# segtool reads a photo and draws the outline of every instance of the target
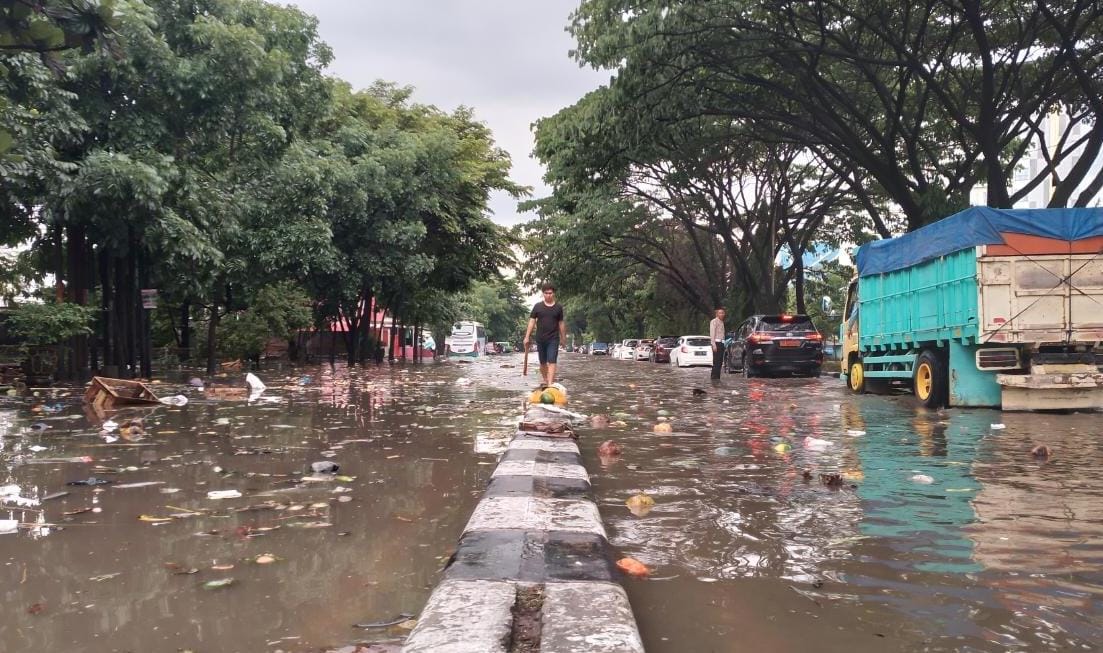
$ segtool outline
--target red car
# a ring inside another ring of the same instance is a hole
[[[656,363],[670,363],[670,352],[676,346],[678,338],[674,336],[662,336],[653,343],[649,357],[650,361]]]

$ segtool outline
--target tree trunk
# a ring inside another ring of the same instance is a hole
[[[217,345],[217,329],[221,316],[218,310],[218,304],[213,304],[209,309],[210,316],[209,318],[207,336],[207,363],[206,367],[207,375],[214,375],[217,365],[216,351]]]
[[[67,257],[69,282],[67,290],[68,301],[81,306],[87,305],[87,282],[86,273],[87,265],[85,260],[86,250],[86,240],[84,225],[70,225],[66,228],[68,245]],[[88,351],[88,337],[83,335],[70,338],[70,377],[82,382],[88,380],[90,373]]]
[[[805,270],[803,262],[803,256],[794,253],[794,263],[796,270],[794,280],[796,307],[796,313],[801,314],[806,314],[805,281]]]
[[[336,322],[330,325],[331,330],[330,343],[330,354],[329,356],[331,368],[335,366],[336,355],[337,335],[336,326],[337,326]]]
[[[135,252],[136,242],[132,235],[129,242],[129,251],[126,261],[126,297],[125,306],[127,322],[127,335],[126,362],[129,372],[129,379],[138,374],[140,327],[139,315],[141,310],[137,285],[137,257]]]
[[[113,354],[112,363],[116,369],[116,374],[121,378],[131,378],[126,367],[127,337],[128,322],[126,312],[127,295],[126,272],[123,258],[115,257],[112,261],[114,272],[113,315],[114,325]]]
[[[372,353],[369,351],[371,336],[372,305],[374,300],[373,292],[369,287],[365,287],[362,291],[361,295],[363,299],[360,308],[360,317],[359,321],[361,326],[360,353],[358,360],[359,364],[364,364]]]
[[[356,365],[357,359],[360,321],[358,316],[359,308],[358,303],[354,307],[352,311],[345,311],[345,319],[347,326],[345,333],[346,353],[346,359],[349,366]]]
[[[114,323],[112,305],[114,287],[111,272],[111,259],[109,254],[101,247],[98,253],[98,268],[101,284],[101,299],[100,332],[103,365],[112,365],[113,351]]]
[[[180,360],[186,362],[190,360],[191,350],[191,325],[190,321],[191,299],[185,299],[180,308]]]
[[[390,330],[388,362],[390,363],[394,363],[396,359],[395,346],[397,335],[397,316],[392,316],[392,322]]]
[[[152,353],[151,330],[151,317],[152,309],[146,309],[142,304],[139,291],[137,307],[140,326],[140,340],[141,376],[145,378],[152,378]],[[150,287],[148,268],[144,253],[139,251],[136,256],[138,269],[139,290]]]

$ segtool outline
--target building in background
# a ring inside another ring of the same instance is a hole
[[[1070,126],[1070,118],[1065,112],[1050,114],[1045,122],[1046,128],[1045,143],[1052,153],[1064,134],[1067,142],[1073,142],[1086,137],[1093,125],[1083,121]],[[1046,167],[1046,157],[1042,144],[1035,138],[1030,150],[1024,156],[1012,179],[1010,191],[1013,195],[1039,176]],[[1048,175],[1024,197],[1015,203],[1014,208],[1028,209],[1048,207],[1054,188],[1052,175]],[[1082,192],[1103,169],[1103,156],[1098,156],[1076,190],[1070,197],[1074,202]],[[987,185],[978,185],[971,190],[970,205],[983,207],[987,202]],[[1079,154],[1075,154],[1066,157],[1056,168],[1056,177],[1064,179],[1079,159]],[[1097,193],[1086,206],[1100,206],[1103,196]]]

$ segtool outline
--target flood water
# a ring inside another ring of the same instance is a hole
[[[626,583],[648,651],[963,651],[1099,650],[1103,643],[1103,443],[1100,414],[1031,414],[981,410],[926,411],[905,396],[852,396],[838,379],[744,379],[731,376],[712,386],[707,368],[687,369],[601,359],[579,363],[573,388],[594,387],[571,406],[584,412],[618,413],[628,427],[587,432],[583,448],[613,546],[652,567],[651,579]],[[641,491],[655,499],[655,507],[643,517],[630,513],[624,500]],[[625,445],[622,457],[602,460],[596,454],[597,443],[609,437]],[[669,413],[674,433],[653,433],[661,411]],[[1030,450],[1039,442],[1052,448],[1050,459],[1035,459]],[[819,475],[840,474],[841,486],[824,485]],[[694,386],[708,393],[693,397]]]
[[[705,368],[684,370],[570,354],[560,358],[574,411],[607,414],[625,426],[581,429],[581,443],[607,529],[618,554],[641,560],[653,569],[650,579],[625,581],[648,651],[968,651],[1096,650],[1103,641],[1103,449],[1099,414],[1006,414],[990,410],[924,411],[906,397],[849,396],[838,379],[727,379],[712,386]],[[521,379],[518,355],[472,363],[349,369],[321,367],[261,376],[270,387],[257,401],[169,384],[156,387],[160,395],[186,394],[187,406],[124,411],[108,416],[118,424],[140,415],[142,434],[102,433],[102,418],[83,409],[79,395],[7,398],[0,403],[0,488],[34,501],[65,490],[69,495],[0,514],[20,522],[18,533],[0,534],[0,651],[316,651],[375,641],[380,651],[401,641],[433,588],[513,429],[522,390],[536,378]],[[624,500],[643,491],[656,501],[649,514],[633,515]],[[595,449],[605,438],[620,441],[625,453],[614,459],[599,459]],[[313,474],[310,462],[338,462],[337,475]],[[1035,459],[1029,450],[1039,442],[1053,449],[1050,459]],[[99,487],[65,485],[91,477],[115,481]],[[670,419],[674,433],[652,432],[660,417]],[[821,483],[820,474],[840,474],[841,487]],[[239,498],[211,499],[208,492],[239,491]],[[355,623],[393,622],[392,626],[357,630]]]
[[[214,652],[317,651],[364,641],[401,641],[412,624],[362,630],[352,624],[397,621],[422,609],[516,422],[518,392],[497,389],[487,383],[455,384],[464,370],[442,364],[359,370],[312,368],[281,378],[259,373],[270,388],[252,403],[231,390],[214,397],[179,385],[155,386],[161,396],[183,393],[192,400],[185,406],[123,411],[110,416],[117,424],[140,415],[143,436],[100,435],[102,421],[82,408],[80,396],[7,399],[0,409],[0,486],[18,485],[22,498],[38,499],[63,490],[70,494],[26,510],[0,510],[0,519],[17,519],[24,524],[19,533],[0,536],[0,649],[6,653],[56,651]],[[337,475],[311,474],[311,462],[338,462]],[[115,482],[97,487],[65,485],[91,476]],[[241,498],[208,499],[208,491],[239,490]],[[228,579],[231,585],[205,590],[204,584]],[[89,456],[92,462],[47,462]]]

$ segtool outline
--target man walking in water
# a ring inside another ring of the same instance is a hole
[[[713,360],[711,375],[711,379],[718,380],[721,378],[721,368],[724,357],[725,346],[724,342],[725,338],[725,329],[724,320],[726,316],[726,311],[722,308],[716,308],[714,319],[710,321],[709,328],[709,336],[712,344]]]
[[[566,327],[563,308],[555,301],[555,288],[551,283],[545,283],[542,287],[543,300],[534,305],[530,315],[523,343],[526,353],[530,344],[530,339],[535,327],[537,349],[543,388],[555,382],[557,359],[560,342],[566,338]]]

